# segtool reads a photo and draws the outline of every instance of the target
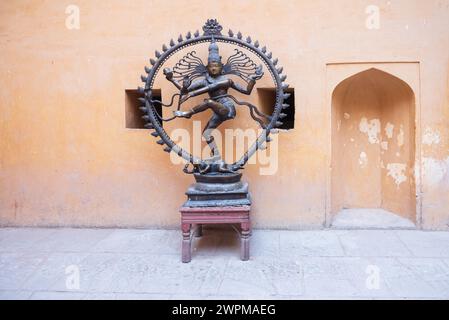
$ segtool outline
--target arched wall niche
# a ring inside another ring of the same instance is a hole
[[[335,86],[331,96],[331,146],[330,213],[331,219],[343,209],[383,209],[416,223],[416,216],[415,152],[415,94],[406,82],[391,74],[375,68],[370,68],[348,77]]]

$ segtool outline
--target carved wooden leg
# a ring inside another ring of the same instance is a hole
[[[249,260],[249,250],[250,230],[250,225],[249,221],[241,223],[241,260],[245,261]]]
[[[191,261],[191,238],[190,236],[191,224],[186,223],[182,223],[182,237],[183,235],[182,244],[182,261],[183,263],[187,263]]]
[[[197,224],[195,230],[195,237],[201,237],[203,234],[203,225],[201,224]]]

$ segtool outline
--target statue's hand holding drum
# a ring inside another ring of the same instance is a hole
[[[173,77],[173,71],[169,68],[164,68],[163,71],[163,73],[166,77],[166,79],[171,80]]]

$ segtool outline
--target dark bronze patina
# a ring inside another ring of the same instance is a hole
[[[168,45],[162,45],[162,52],[156,50],[154,58],[150,59],[151,67],[145,67],[146,75],[141,77],[146,86],[137,88],[143,96],[139,99],[142,104],[141,109],[144,113],[143,117],[147,122],[146,127],[153,130],[152,135],[160,139],[156,142],[163,146],[165,152],[174,152],[189,162],[184,168],[184,172],[194,174],[196,181],[186,193],[192,206],[249,205],[250,201],[247,184],[240,181],[241,175],[238,171],[244,167],[248,160],[257,150],[266,148],[266,143],[270,141],[269,134],[277,132],[275,128],[283,124],[280,120],[287,115],[281,111],[289,106],[283,102],[290,95],[284,91],[289,87],[285,82],[286,76],[282,74],[283,68],[277,67],[278,59],[272,57],[272,53],[267,51],[266,47],[260,47],[259,41],[254,41],[248,36],[245,40],[240,32],[236,34],[229,29],[228,35],[222,35],[222,26],[214,19],[209,19],[203,27],[203,35],[196,31],[193,35],[189,31],[184,38],[181,34],[176,41],[172,39]],[[263,130],[253,145],[249,147],[241,158],[235,162],[228,164],[221,157],[211,132],[224,122],[236,117],[236,104],[248,107],[252,118],[258,123]],[[203,131],[203,135],[211,150],[211,157],[206,159],[196,157],[174,143],[161,126],[162,121],[171,121],[179,117],[188,118],[207,110],[212,110],[213,114]],[[276,89],[276,99],[273,114],[267,115],[259,111],[257,107],[247,101],[239,101],[232,94],[232,90],[250,96],[256,83],[264,74],[262,64],[257,65],[244,51],[251,52],[263,62],[272,78]],[[152,92],[154,80],[161,68],[166,78],[180,91],[171,97],[171,102],[167,105],[153,98]],[[209,43],[207,65],[193,51],[189,52],[175,64],[173,68],[163,67],[166,60],[176,52],[199,43]],[[223,63],[219,51],[219,43],[236,44],[235,52]],[[175,100],[179,103],[171,118],[163,118],[153,106],[158,103],[165,107],[173,107]],[[208,94],[207,98],[200,104],[180,109],[192,97],[204,94]],[[230,75],[238,76],[244,84],[237,83]]]

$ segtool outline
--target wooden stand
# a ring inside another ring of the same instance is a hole
[[[244,205],[240,206],[214,207],[190,207],[184,206],[180,208],[183,240],[182,241],[182,262],[186,263],[191,261],[191,233],[192,225],[197,225],[194,233],[196,237],[202,236],[202,224],[239,224],[241,227],[240,233],[241,243],[241,260],[245,261],[249,259],[249,240],[251,232],[250,218],[249,214],[250,210],[250,205]]]

